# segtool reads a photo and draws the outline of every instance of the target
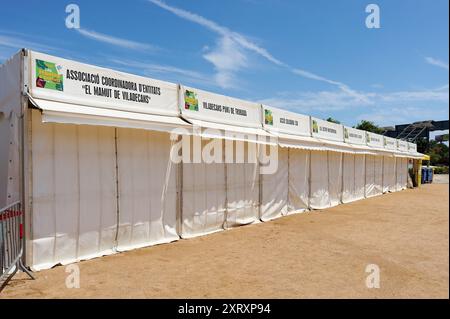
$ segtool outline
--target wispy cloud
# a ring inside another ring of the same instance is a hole
[[[449,64],[438,59],[437,59],[430,57],[425,57],[425,61],[430,64],[444,69],[449,70]]]
[[[55,50],[55,48],[51,46],[42,44],[35,41],[30,40],[24,35],[19,34],[15,33],[16,34],[0,34],[0,46],[18,50],[22,48],[27,48],[46,52]]]
[[[273,56],[265,49],[259,46],[251,41],[241,34],[233,31],[228,28],[195,13],[189,12],[189,11],[171,6],[162,1],[158,0],[147,0],[150,2],[174,14],[179,17],[202,26],[224,37],[227,37],[239,44],[244,48],[252,51],[262,56],[268,60],[278,65],[284,65],[284,63],[277,59]]]
[[[448,93],[449,89],[449,84],[445,84],[447,85],[444,85],[434,89],[434,91],[447,91]]]
[[[323,91],[313,92],[310,91],[306,92],[298,92],[286,93],[269,98],[259,100],[260,103],[296,112],[305,114],[318,111],[320,112],[331,111],[337,111],[364,106],[372,105],[372,102],[361,102],[356,98],[342,91]]]
[[[352,89],[347,85],[338,81],[334,81],[303,69],[291,67],[286,63],[277,58],[267,50],[245,36],[200,15],[192,12],[169,5],[160,0],[147,0],[151,3],[181,18],[199,25],[217,34],[222,38],[218,41],[221,43],[216,49],[212,59],[210,54],[204,56],[208,61],[213,63],[218,72],[216,76],[224,86],[230,85],[233,78],[233,74],[242,68],[247,66],[246,59],[242,51],[240,52],[238,61],[232,65],[232,68],[229,67],[229,59],[224,59],[225,55],[229,53],[231,47],[235,48],[239,46],[264,58],[268,61],[280,67],[287,68],[290,72],[308,79],[319,81],[336,86],[347,94],[363,101],[368,98]]]
[[[352,97],[361,102],[368,103],[370,103],[367,95],[363,94],[352,89],[344,83],[328,79],[310,72],[304,70],[298,69],[293,69],[292,72],[299,75],[303,76],[303,77],[327,83],[336,86],[341,89],[344,93],[350,97]]]
[[[88,38],[101,42],[120,47],[139,51],[152,52],[160,50],[158,47],[149,44],[137,42],[130,40],[112,36],[94,31],[81,28],[75,29],[82,35]]]
[[[410,123],[415,121],[428,120],[438,120],[448,118],[448,109],[440,108],[435,108],[431,114],[430,110],[422,107],[414,106],[410,106],[405,105],[388,108],[384,108],[380,107],[373,109],[369,112],[361,114],[356,117],[357,121],[365,120],[369,120],[383,126]]]
[[[367,96],[367,100],[362,100],[350,95],[343,91],[296,92],[285,92],[273,97],[259,100],[261,103],[302,113],[306,113],[314,111],[332,111],[343,110],[377,108],[386,110],[387,112],[393,108],[420,102],[436,102],[445,104],[449,102],[449,92],[448,85],[435,89],[411,91],[401,91],[385,93],[364,92],[360,94]]]
[[[218,85],[223,88],[229,88],[236,87],[237,82],[238,82],[235,76],[235,72],[242,68],[248,67],[248,58],[242,50],[231,38],[225,36],[220,38],[216,48],[203,55],[206,60],[213,64],[216,70],[215,80]]]
[[[374,97],[383,102],[432,102],[430,101],[439,102],[447,102],[447,104],[449,100],[449,96],[448,85],[447,89],[433,90],[408,91],[402,91],[383,94],[374,94]]]
[[[176,75],[177,82],[179,82],[180,78],[188,82],[195,83],[199,83],[210,86],[212,82],[211,80],[211,76],[206,75],[199,72],[187,69],[180,68],[168,65],[164,65],[137,61],[112,58],[109,58],[109,61],[119,66],[127,67],[125,68],[130,69],[137,69],[143,72],[145,75],[152,76],[163,74],[171,76]]]

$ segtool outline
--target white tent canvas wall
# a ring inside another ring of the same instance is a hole
[[[248,163],[248,159],[245,163],[226,163],[227,199],[227,204],[225,224],[225,228],[229,228],[253,223],[259,221],[259,198],[260,182],[259,165],[257,161]],[[248,148],[253,146],[248,143],[244,143],[243,147],[235,147],[235,156],[245,160],[245,156],[249,154]]]
[[[392,156],[384,156],[383,175],[383,191],[384,193],[397,191],[396,190],[396,158]]]
[[[195,126],[199,136],[203,138],[202,145],[202,155],[210,156],[211,160],[203,158],[201,163],[196,163],[192,157],[192,163],[183,163],[183,192],[182,225],[181,234],[183,238],[192,237],[222,230],[226,228],[247,224],[259,221],[259,204],[260,180],[257,156],[260,148],[257,144],[268,135],[262,128],[261,112],[259,104],[224,96],[181,85],[179,95],[181,116]],[[191,151],[193,158],[195,150]]]
[[[327,151],[311,151],[311,177],[310,207],[314,209],[321,209],[338,205],[341,201],[343,184],[342,179],[342,163],[343,159],[342,152],[325,150]],[[316,118],[311,118],[312,136],[319,139],[328,140],[338,143],[344,143],[344,133],[343,126]]]
[[[343,169],[342,201],[343,203],[347,203],[362,199],[365,197],[365,182],[366,178],[365,171],[365,158],[365,153],[370,154],[370,149],[366,146],[366,133],[364,131],[349,127],[344,127],[344,140],[348,143],[362,149],[354,153],[343,153]]]
[[[399,142],[394,149],[372,146],[356,137],[352,140],[345,136],[343,126],[303,115],[175,84],[84,64],[24,49],[0,67],[0,132],[6,137],[0,141],[0,207],[21,199],[25,212],[26,264],[37,270],[136,248],[187,238],[309,210],[327,208],[338,204],[364,198],[368,172],[373,171],[371,195],[406,188],[407,159],[421,156],[414,147]],[[275,155],[276,168],[267,174],[268,164],[261,162],[262,153]],[[200,146],[200,161],[194,159],[199,153],[194,149]],[[227,157],[227,148],[232,150],[232,158]]]
[[[262,184],[261,219],[265,221],[271,220],[288,214],[289,209],[288,205],[289,199],[289,189],[288,185],[289,181],[289,167],[288,163],[289,159],[289,148],[279,148],[278,153],[278,167],[275,173],[262,175]]]
[[[30,263],[34,269],[48,268],[58,263],[67,263],[120,251],[177,240],[177,200],[176,181],[178,166],[170,161],[171,140],[168,132],[173,128],[187,126],[178,116],[177,85],[86,65],[37,53],[31,52],[29,58],[32,62],[30,95],[33,103],[40,111],[32,109],[29,123],[31,130],[30,156],[32,165],[31,176],[30,198],[33,203],[31,230],[28,250],[31,254]],[[103,113],[116,116],[98,116]]]
[[[383,160],[383,193],[396,191],[396,158],[392,155],[384,155]],[[384,137],[384,145],[385,149],[394,152],[397,150],[397,144],[396,139],[388,137]]]
[[[310,157],[310,151],[297,149],[293,149],[289,149],[289,184],[288,189],[289,193],[288,208],[288,214],[293,213],[305,212],[309,207],[309,197]]]
[[[226,196],[225,163],[203,163],[183,163],[183,179],[182,208],[183,214],[182,218],[181,235],[184,238],[188,238],[211,233],[223,230],[225,221],[226,201]]]
[[[32,229],[30,249],[33,253],[31,263],[35,269],[49,268],[58,263],[66,263],[112,253],[115,246],[115,241],[117,224],[115,151],[114,146],[114,128],[47,123],[43,124],[39,110],[32,110],[31,122],[32,184],[30,196],[33,200]]]
[[[262,190],[261,219],[264,221],[270,220],[293,213],[303,212],[308,208],[309,198],[310,155],[309,151],[313,142],[310,136],[310,117],[286,111],[264,105],[262,109],[264,120],[264,129],[277,138],[280,145],[277,152],[277,170],[272,174],[266,174],[262,175]]]
[[[371,197],[383,194],[383,165],[384,143],[384,136],[370,132],[367,132],[366,135],[367,145],[372,148],[376,152],[382,152],[377,155],[366,155],[366,188],[365,192],[366,197]]]

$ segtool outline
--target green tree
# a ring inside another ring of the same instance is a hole
[[[428,155],[430,155],[430,159],[431,165],[443,165],[448,166],[449,164],[449,149],[447,145],[442,143],[439,143],[433,140],[432,139],[429,143],[428,148]]]
[[[341,122],[331,117],[328,117],[326,120],[326,121],[338,124],[341,124]]]
[[[426,138],[418,138],[416,141],[417,147],[417,151],[424,154],[428,152],[428,149],[429,143],[428,143]]]
[[[355,128],[362,130],[363,130],[378,134],[382,134],[383,133],[383,129],[382,129],[371,121],[363,120],[361,120],[356,126]]]

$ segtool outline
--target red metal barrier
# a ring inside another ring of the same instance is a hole
[[[23,224],[24,216],[21,207],[22,207],[20,202],[16,202],[0,210],[0,291],[4,288],[9,281],[19,269],[27,273],[32,278],[34,278],[27,268],[23,264],[22,260],[24,240],[23,233]]]

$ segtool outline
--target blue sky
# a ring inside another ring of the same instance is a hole
[[[67,58],[137,74],[184,84],[211,91],[254,101],[322,118],[333,117],[351,126],[363,119],[371,120],[381,125],[403,124],[411,121],[448,119],[449,87],[448,0],[412,0],[380,1],[344,0],[340,1],[318,0],[299,1],[277,0],[139,0],[117,1],[55,1],[29,1],[26,6],[20,1],[4,1],[0,15],[0,62],[10,56],[21,47],[25,47]],[[81,12],[81,30],[69,29],[65,27],[66,7],[70,3],[78,4]],[[365,27],[366,7],[370,3],[375,3],[380,7],[381,29],[369,29]]]

